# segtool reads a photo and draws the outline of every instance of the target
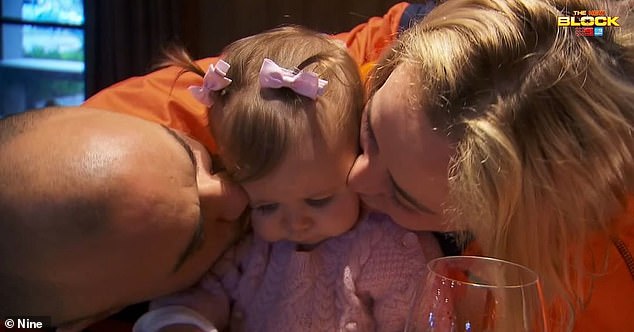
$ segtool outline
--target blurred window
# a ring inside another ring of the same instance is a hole
[[[1,0],[0,15],[1,20],[0,31],[0,92],[2,99],[0,106],[0,117],[30,109],[56,105],[78,105],[85,99],[84,60],[84,7],[83,0]]]

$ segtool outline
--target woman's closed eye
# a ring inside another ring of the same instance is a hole
[[[393,191],[390,196],[391,200],[398,206],[410,212],[414,212],[418,210],[410,204],[405,201],[396,191]]]
[[[332,201],[333,197],[334,196],[326,196],[328,197],[324,197],[316,199],[305,199],[305,203],[310,206],[316,208],[318,208],[323,207],[327,205]]]
[[[372,127],[370,123],[370,102],[369,102],[363,115],[361,123],[361,128],[360,132],[362,149],[370,150],[364,152],[372,152],[376,151],[378,147],[374,133]]]
[[[276,203],[270,203],[268,204],[263,204],[252,207],[253,212],[264,214],[270,214],[276,211],[280,204]]]

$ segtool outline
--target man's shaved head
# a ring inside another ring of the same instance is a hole
[[[178,136],[159,125],[129,116],[104,111],[70,108],[27,112],[0,121],[0,258],[0,314],[52,315],[55,324],[77,320],[186,287],[193,282],[207,269],[233,237],[235,229],[231,223],[218,222],[219,218],[236,218],[244,205],[242,197],[234,197],[225,187],[216,186],[211,197],[201,190],[201,180],[210,174],[198,175],[202,171],[194,158],[191,146]],[[213,239],[206,242],[194,239],[200,231]],[[192,242],[202,245],[204,250],[191,251]],[[222,210],[226,206],[236,207],[230,211]]]
[[[7,189],[0,192],[0,210],[6,221],[0,227],[13,226],[15,231],[22,230],[32,224],[40,228],[51,222],[57,230],[68,228],[85,236],[99,231],[110,217],[109,205],[116,195],[117,188],[110,179],[123,175],[123,170],[118,161],[125,158],[125,153],[131,153],[107,140],[102,140],[98,132],[90,133],[90,127],[77,130],[74,122],[79,121],[86,115],[92,115],[85,112],[72,112],[68,109],[49,109],[40,111],[33,111],[11,117],[0,122],[0,152],[4,158],[0,166],[0,186]],[[47,215],[51,213],[57,217],[54,221]],[[59,236],[73,235],[59,232]],[[70,129],[73,133],[68,135]]]

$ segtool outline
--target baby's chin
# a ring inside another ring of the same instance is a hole
[[[324,242],[328,239],[333,237],[319,237],[321,238],[303,239],[293,240],[293,241],[296,245],[298,251],[308,251],[312,250]]]
[[[346,230],[339,234],[311,239],[292,240],[296,245],[297,251],[310,251],[314,249],[323,243],[330,239],[332,239],[345,234],[354,228],[359,222],[355,222]]]
[[[312,244],[304,243],[296,243],[296,251],[305,252],[314,250],[314,249],[320,245],[323,241],[320,241],[320,242]]]

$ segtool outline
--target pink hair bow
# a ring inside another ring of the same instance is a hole
[[[316,73],[304,71],[297,72],[278,66],[275,62],[265,57],[259,75],[260,85],[265,88],[273,88],[275,89],[284,87],[292,89],[296,93],[314,100],[319,96],[323,94],[325,88],[328,83],[326,80],[321,79],[320,80]]]
[[[233,81],[225,76],[230,66],[226,61],[219,60],[216,65],[210,64],[210,65],[203,79],[203,86],[190,86],[188,89],[197,100],[208,107],[212,106],[212,101],[209,95],[210,91],[218,91],[223,89]]]

